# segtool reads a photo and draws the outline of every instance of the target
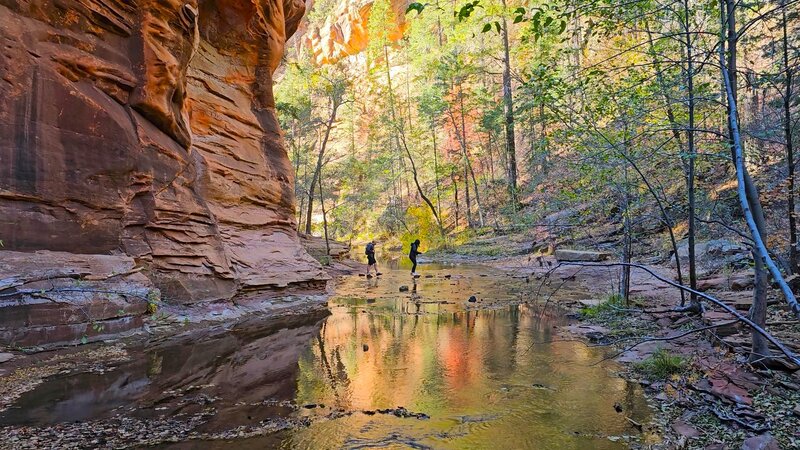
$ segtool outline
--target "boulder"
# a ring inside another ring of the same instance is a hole
[[[326,244],[324,237],[319,237],[302,233],[298,233],[299,237],[304,249],[313,257],[318,260],[327,256],[327,252],[328,244],[330,247],[330,254],[331,258],[339,260],[346,258],[350,254],[351,248],[347,243],[331,240]],[[361,260],[366,262],[366,257],[363,253],[363,246],[361,252]]]
[[[724,269],[744,270],[749,268],[752,261],[750,252],[745,246],[723,239],[718,239],[709,241],[697,242],[695,246],[698,275],[703,276],[713,274],[717,274]],[[681,259],[681,263],[684,267],[688,267],[688,243],[684,241],[679,244],[678,253]],[[674,260],[672,257],[669,262],[674,266]]]
[[[560,262],[598,262],[606,260],[612,256],[606,252],[587,251],[566,249],[557,249],[555,252],[555,258]]]

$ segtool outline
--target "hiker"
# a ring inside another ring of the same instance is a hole
[[[420,241],[421,240],[417,239],[411,244],[410,248],[409,257],[413,265],[412,267],[411,274],[415,278],[420,276],[416,274],[417,260],[417,255],[422,254],[419,250]]]
[[[367,257],[367,262],[368,264],[366,278],[372,278],[370,271],[373,267],[375,272],[375,276],[381,275],[377,268],[377,262],[375,256],[375,243],[372,239],[366,246],[365,253]]]

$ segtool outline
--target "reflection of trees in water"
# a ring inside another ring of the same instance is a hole
[[[463,416],[492,416],[486,427],[474,427],[466,444],[478,442],[502,446],[519,437],[518,445],[555,448],[571,447],[574,431],[605,434],[622,433],[630,427],[624,416],[613,413],[613,404],[619,402],[636,421],[646,416],[646,408],[636,388],[610,375],[605,367],[591,365],[602,357],[603,351],[576,343],[560,341],[554,326],[568,323],[551,301],[549,306],[526,304],[498,309],[463,310],[456,306],[427,303],[439,300],[463,300],[464,291],[495,300],[508,297],[519,299],[522,293],[511,292],[506,280],[457,279],[454,286],[438,280],[418,282],[416,292],[410,290],[416,299],[396,295],[395,289],[372,293],[373,303],[356,294],[341,302],[345,307],[335,308],[304,360],[305,369],[301,374],[306,386],[306,402],[333,404],[350,410],[403,407],[444,419]],[[330,421],[336,435],[356,435],[362,431],[351,429],[352,421]],[[562,289],[558,295],[581,296]],[[370,423],[381,423],[381,419],[372,417]],[[419,430],[430,431],[422,423]],[[370,346],[363,352],[362,344]]]
[[[323,324],[320,333],[316,335],[319,352],[319,358],[322,369],[329,383],[334,400],[337,407],[347,407],[349,404],[349,395],[345,392],[349,385],[349,379],[344,365],[341,360],[339,348],[335,346],[331,356],[335,359],[336,369],[335,373],[333,369],[328,357],[325,344],[325,339],[327,327],[327,319]]]
[[[359,307],[356,314],[343,311],[330,317],[323,325],[310,361],[317,369],[302,373],[310,387],[314,385],[313,377],[319,377],[326,387],[304,400],[334,404],[345,409],[365,409],[404,406],[433,414],[446,414],[454,408],[489,408],[502,403],[504,408],[534,408],[540,420],[557,422],[565,427],[585,428],[617,420],[613,417],[598,423],[593,417],[606,414],[615,401],[619,401],[628,410],[642,411],[640,395],[623,381],[609,378],[605,368],[590,365],[601,357],[603,352],[570,342],[544,343],[554,339],[553,325],[565,323],[556,311],[543,311],[536,305],[523,305],[494,310],[477,310],[415,315],[402,313],[402,306],[398,304],[395,314],[368,314]],[[543,384],[553,390],[533,390],[532,384]],[[368,344],[368,351],[362,351],[362,344]],[[577,407],[580,413],[567,413]]]

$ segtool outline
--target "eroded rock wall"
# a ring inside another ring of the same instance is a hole
[[[229,299],[240,293],[320,284],[326,278],[318,263],[301,248],[294,225],[293,173],[278,126],[272,91],[272,76],[282,56],[286,39],[293,33],[305,10],[302,0],[0,0],[0,151],[0,237],[6,250],[29,252],[44,250],[82,254],[119,254],[134,258],[167,301],[186,302]]]
[[[322,26],[313,26],[305,31],[301,43],[310,51],[316,64],[320,65],[331,64],[349,56],[358,54],[366,49],[369,43],[369,27],[370,13],[376,0],[340,0],[333,13],[328,18]],[[409,25],[405,19],[405,12],[410,0],[388,0],[391,15],[388,36],[391,41],[399,40]]]

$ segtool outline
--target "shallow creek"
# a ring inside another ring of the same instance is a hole
[[[148,420],[187,420],[202,411],[211,411],[191,426],[195,435],[222,436],[210,442],[194,440],[162,446],[166,448],[463,448],[606,449],[627,448],[639,436],[627,418],[646,423],[650,413],[639,386],[616,376],[614,362],[600,362],[608,351],[557,336],[555,328],[568,320],[551,305],[547,310],[524,302],[534,300],[535,283],[477,266],[421,265],[422,278],[412,281],[406,268],[386,266],[380,279],[351,276],[342,279],[327,305],[330,313],[252,320],[200,334],[196,332],[129,349],[131,360],[115,367],[55,375],[17,400],[12,408],[0,414],[0,427],[46,427],[61,423],[98,423],[121,415]],[[279,419],[288,421],[276,433],[262,434],[232,433]],[[554,295],[585,298],[576,286],[565,285]],[[471,304],[467,299],[473,295],[479,300]]]

